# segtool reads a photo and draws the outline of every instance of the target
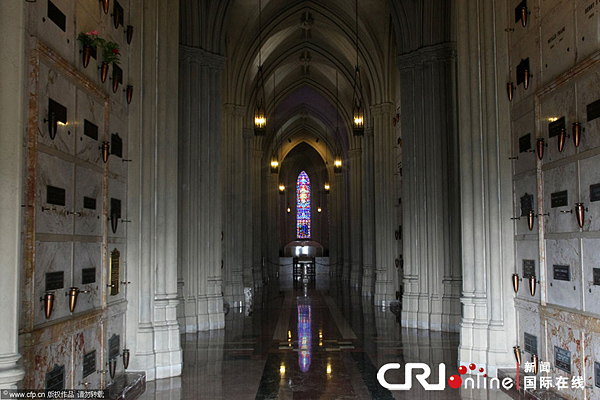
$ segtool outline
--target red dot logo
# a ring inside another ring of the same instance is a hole
[[[479,370],[479,372],[483,373],[484,372],[484,368],[482,366]]]
[[[462,375],[466,374],[467,370],[467,367],[463,365],[459,367],[458,372]]]
[[[475,370],[476,369],[476,365],[472,363],[469,365],[469,369],[471,370]]]
[[[455,389],[459,388],[462,384],[462,378],[458,375],[453,375],[448,378],[448,383],[451,388]]]

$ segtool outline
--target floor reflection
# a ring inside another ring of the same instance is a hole
[[[183,373],[181,377],[150,382],[142,399],[355,399],[509,399],[499,390],[470,390],[446,388],[443,392],[426,391],[415,381],[410,391],[389,391],[379,384],[376,377],[380,366],[387,363],[425,362],[432,367],[432,382],[437,383],[437,368],[440,362],[445,362],[448,376],[457,372],[458,335],[401,328],[391,310],[373,306],[372,299],[363,298],[358,291],[342,283],[331,285],[320,282],[293,282],[284,275],[256,291],[252,313],[246,313],[244,309],[232,308],[226,316],[226,328],[220,331],[202,332],[181,336],[184,355]],[[403,371],[389,371],[386,376],[389,382],[404,382]]]

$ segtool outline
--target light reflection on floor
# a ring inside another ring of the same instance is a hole
[[[377,383],[376,374],[380,366],[387,363],[425,362],[432,367],[431,383],[437,383],[438,363],[445,362],[448,376],[457,372],[458,335],[401,328],[390,309],[375,308],[370,299],[361,297],[360,292],[341,283],[324,290],[322,282],[304,287],[301,282],[279,284],[276,278],[257,292],[251,316],[242,309],[231,309],[226,318],[226,328],[220,331],[202,332],[181,336],[184,355],[183,373],[181,377],[148,382],[147,390],[142,399],[337,399],[510,399],[498,390],[446,388],[443,392],[426,391],[415,381],[410,391],[389,391]],[[386,372],[387,381],[402,383],[404,370]]]

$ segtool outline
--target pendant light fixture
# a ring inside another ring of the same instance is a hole
[[[264,78],[263,74],[261,53],[262,47],[262,5],[261,0],[259,0],[259,58],[257,79],[256,98],[256,102],[254,116],[254,131],[256,136],[261,136],[265,134],[266,130],[266,118],[264,104],[265,106]]]
[[[358,37],[358,0],[356,0],[356,58],[355,75],[353,89],[353,132],[355,136],[364,136],[364,110],[362,102],[362,88],[360,76],[359,60]]]

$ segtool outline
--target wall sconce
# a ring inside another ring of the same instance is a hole
[[[529,277],[529,289],[531,296],[535,296],[536,290],[537,280],[536,282],[536,277],[532,275],[532,276]]]
[[[278,172],[279,164],[277,159],[276,158],[272,158],[270,163],[271,173],[276,173]]]
[[[50,318],[53,311],[53,304],[54,306],[55,297],[54,293],[48,292],[46,292],[44,296],[40,298],[40,301],[44,303],[44,306],[45,318],[48,319]]]
[[[128,369],[130,358],[130,350],[126,348],[124,349],[123,350],[123,355],[122,353],[123,359],[124,369]]]
[[[111,379],[115,379],[114,378],[116,371],[116,358],[114,358],[109,360],[109,371]]]
[[[341,173],[342,171],[342,160],[340,156],[336,156],[334,163],[334,172],[337,173]]]
[[[514,96],[514,91],[515,87],[513,83],[514,82],[508,82],[507,85],[507,94],[509,101],[512,101]]]
[[[110,153],[110,142],[108,141],[103,141],[101,147],[100,147],[102,151],[102,158],[104,163],[107,163]]]
[[[526,4],[524,4],[521,8],[521,22],[523,27],[526,27],[528,22],[528,16],[530,13]]]
[[[133,26],[128,24],[125,31],[126,35],[127,44],[131,44],[133,33]]]
[[[521,363],[521,351],[519,346],[518,345],[513,347],[515,358],[518,365],[522,364]]]
[[[562,128],[559,133],[558,136],[558,142],[557,140],[558,147],[558,151],[561,152],[564,150],[564,146],[566,141],[567,134],[566,133],[566,128]]]
[[[288,205],[287,209],[287,213],[291,213],[291,209]]]
[[[107,14],[108,14],[109,10],[109,0],[99,0],[103,8],[104,13]]]
[[[127,85],[126,89],[123,91],[126,92],[126,96],[127,104],[130,104],[132,100],[133,90],[133,86],[131,85]]]
[[[318,207],[317,210],[318,213],[321,213],[322,212],[322,208],[320,207]]]
[[[581,124],[578,122],[573,122],[572,126],[573,140],[574,144],[576,148],[579,146],[581,134]]]
[[[326,192],[328,194],[330,190],[330,185],[329,183],[325,183],[324,185],[324,189]]]
[[[576,215],[578,224],[580,228],[584,228],[583,227],[585,220],[585,211],[588,211],[588,209],[584,207],[583,203],[576,203]]]
[[[58,124],[66,125],[67,121],[67,111],[66,107],[55,101],[49,98],[48,101],[48,118],[43,120],[44,123],[48,123],[49,136],[51,140],[55,140]]]
[[[538,367],[539,363],[538,361],[538,357],[536,354],[532,354],[531,360],[533,364],[533,371],[534,375],[537,375],[538,371]]]
[[[513,273],[512,276],[512,281],[513,289],[515,293],[518,293],[520,280],[519,274],[515,273]]]
[[[285,190],[285,185],[282,183],[280,183],[278,189],[280,194],[284,194]]]
[[[541,161],[543,159],[544,151],[544,147],[548,145],[545,144],[545,140],[543,138],[539,138],[536,142],[536,146],[538,157]]]

